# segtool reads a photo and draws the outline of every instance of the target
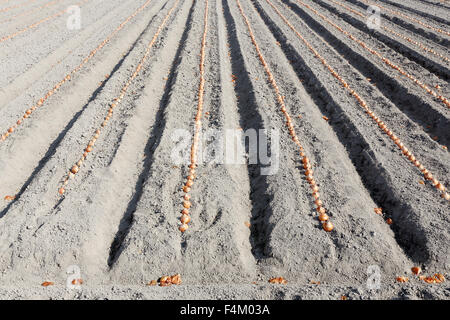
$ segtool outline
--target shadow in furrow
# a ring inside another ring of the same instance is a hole
[[[74,125],[88,107],[91,102],[93,102],[102,91],[106,85],[112,78],[135,47],[153,20],[153,18],[144,30],[134,42],[125,55],[119,60],[110,73],[110,76],[94,91],[86,104],[74,116],[59,134],[55,140],[51,143],[44,156],[39,162],[29,177],[20,189],[13,201],[9,203],[7,207],[0,212],[0,220],[20,198],[33,180],[42,170],[55,153],[68,132],[72,129]],[[62,196],[54,207],[54,210],[59,207],[65,198],[65,196]]]
[[[258,109],[253,86],[246,68],[241,46],[237,37],[236,25],[226,0],[222,0],[230,48],[232,73],[236,76],[235,81],[235,91],[238,98],[237,104],[240,117],[240,124],[244,131],[247,129],[264,129],[264,122]],[[248,170],[250,185],[250,199],[252,204],[251,221],[251,229],[250,242],[255,259],[262,259],[266,258],[270,255],[268,245],[273,226],[268,222],[273,213],[270,204],[274,197],[268,193],[269,184],[265,175],[261,175],[260,170],[260,165],[254,165],[248,164]],[[248,152],[248,144],[246,143],[246,152]]]
[[[153,166],[154,153],[161,141],[166,123],[165,112],[170,101],[170,96],[177,77],[176,71],[181,61],[181,55],[186,45],[186,41],[192,26],[193,21],[192,17],[195,9],[196,1],[194,1],[190,9],[183,33],[173,61],[171,67],[159,108],[155,117],[155,124],[150,133],[150,137],[143,152],[147,155],[144,161],[143,168],[136,182],[134,193],[120,222],[119,228],[111,245],[108,261],[109,268],[112,268],[114,264],[120,256],[122,249],[122,244],[129,232],[133,222],[134,213],[143,194],[145,182]]]
[[[450,132],[448,129],[450,126],[450,119],[445,117],[419,96],[410,93],[410,90],[397,82],[393,75],[383,71],[374,63],[361,54],[355,51],[342,41],[335,36],[302,9],[288,0],[282,0],[284,3],[288,2],[292,11],[298,15],[315,33],[319,35],[335,49],[338,54],[354,68],[360,72],[364,77],[372,79],[372,83],[376,84],[377,89],[388,99],[394,103],[406,116],[423,128],[431,125],[431,128],[426,132],[430,137],[439,136],[440,144],[450,147]],[[445,106],[441,105],[439,107],[445,108]]]
[[[292,66],[299,79],[303,82],[304,87],[308,94],[323,114],[330,114],[331,118],[328,123],[335,133],[339,141],[345,148],[366,189],[367,189],[375,203],[398,222],[392,227],[397,241],[406,254],[415,262],[424,263],[429,259],[429,253],[426,244],[428,240],[423,229],[415,217],[412,209],[406,201],[402,200],[402,196],[392,189],[393,184],[387,172],[376,159],[364,135],[360,133],[345,111],[334,99],[297,51],[283,33],[256,1],[253,1],[257,10],[265,23],[275,37],[288,60],[293,61]],[[336,245],[340,246],[338,239],[334,236],[333,240]],[[409,165],[409,162],[405,161],[405,165]]]
[[[416,25],[411,22],[409,22],[401,17],[400,18],[396,17],[391,17],[383,13],[383,10],[381,10],[381,16],[386,19],[400,26],[409,30],[445,47],[447,47],[450,45],[450,41],[446,39],[439,36],[430,29],[423,27],[418,24]],[[358,0],[347,0],[350,2],[366,11],[369,6],[363,3]]]
[[[440,64],[428,58],[418,51],[412,49],[400,42],[389,37],[389,36],[375,30],[369,29],[366,23],[355,18],[346,13],[336,10],[336,8],[331,5],[320,0],[315,0],[316,3],[342,19],[349,24],[363,32],[364,32],[382,42],[392,49],[398,52],[412,61],[418,64],[443,80],[448,81],[450,78],[450,70],[444,63]]]

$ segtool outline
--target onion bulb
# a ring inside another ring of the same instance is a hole
[[[420,274],[422,270],[421,269],[420,267],[412,267],[411,269],[412,273],[416,275]]]
[[[180,219],[180,220],[182,223],[183,224],[188,224],[191,220],[190,216],[189,215],[183,214]]]
[[[323,223],[323,225],[322,225],[324,230],[328,232],[331,232],[334,228],[333,224],[329,221],[325,221],[327,222]]]
[[[181,232],[185,232],[188,228],[188,225],[186,224],[182,224],[179,228],[179,229]]]

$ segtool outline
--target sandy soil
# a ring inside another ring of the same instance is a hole
[[[0,2],[0,293],[0,298],[119,299],[337,299],[344,295],[352,299],[449,299],[449,282],[427,284],[411,273],[411,267],[420,265],[424,276],[450,273],[450,202],[444,198],[450,185],[450,107],[443,101],[450,96],[450,4],[432,0],[313,0],[80,0]],[[279,129],[279,171],[262,176],[262,164],[199,164],[192,188],[189,229],[183,233],[178,230],[188,166],[173,163],[174,131],[183,129],[195,134],[201,77],[205,80],[201,130],[254,129]],[[330,232],[323,231],[297,146],[292,140],[274,85],[275,81],[297,135],[311,163],[322,203],[335,228]],[[329,69],[337,73],[438,181],[427,180],[421,171],[368,114]],[[66,7],[79,3],[82,11],[82,29],[68,30]],[[366,24],[368,3],[381,6],[381,29],[371,31]],[[78,266],[84,283],[81,290],[66,289],[68,266]],[[149,281],[179,273],[183,284],[164,288],[145,286]],[[73,178],[66,178],[73,165],[77,163],[98,129],[100,134]],[[367,289],[373,265],[380,269],[380,289]],[[267,284],[270,278],[283,276],[288,285]],[[206,12],[206,44],[201,55]],[[396,281],[398,275],[410,278],[405,284]],[[54,286],[42,287],[43,281],[52,281]],[[376,214],[373,208],[382,208],[383,215]],[[204,73],[199,68],[204,57]]]

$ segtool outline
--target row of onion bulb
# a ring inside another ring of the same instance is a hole
[[[26,27],[25,28],[15,32],[0,39],[0,43],[11,39],[27,31],[35,28],[39,25],[45,22],[60,16],[66,13],[68,9],[64,9],[52,15],[38,21]],[[83,0],[79,2],[75,5],[80,5],[90,0]]]
[[[27,2],[25,2],[23,3],[17,4],[12,6],[0,9],[0,13],[3,13],[11,10],[14,9],[21,7],[27,4]],[[32,0],[35,1],[37,0]]]
[[[23,124],[24,120],[28,119],[37,108],[43,106],[44,102],[48,99],[58,91],[62,85],[71,79],[71,74],[73,71],[69,74],[68,74],[59,82],[51,89],[46,93],[44,97],[40,98],[38,102],[33,106],[26,110],[24,114],[21,118],[17,120],[15,124],[10,127],[0,138],[0,141],[5,141],[19,126]]]
[[[409,37],[403,35],[385,26],[383,26],[383,30],[384,29],[390,33],[395,35],[419,47],[425,51],[431,53],[436,56],[442,59],[443,61],[448,62],[449,60],[449,58],[424,45],[421,43]]]
[[[322,223],[322,227],[325,231],[330,232],[334,229],[334,227],[327,214],[322,201],[320,198],[319,187],[313,176],[313,172],[311,163],[305,152],[305,150],[301,144],[294,127],[291,117],[286,108],[283,96],[281,94],[274,77],[262,54],[254,36],[251,26],[243,10],[239,0],[236,0],[241,14],[243,17],[248,29],[252,42],[255,47],[256,51],[268,77],[269,81],[275,92],[278,102],[281,107],[280,110],[284,114],[286,121],[286,125],[292,140],[298,147],[306,179],[310,186],[318,214],[318,220]]]
[[[266,0],[280,16],[284,21],[297,35],[314,55],[329,71],[341,84],[357,101],[360,106],[365,110],[365,112],[377,125],[397,146],[405,157],[416,167],[421,171],[425,178],[427,180],[431,181],[432,185],[441,192],[441,197],[446,200],[450,201],[450,196],[444,185],[433,176],[413,154],[403,143],[397,135],[390,129],[387,126],[368,106],[367,104],[356,91],[352,89],[349,85],[329,64],[311,45],[292,25],[269,0]]]
[[[166,23],[171,14],[177,5],[180,0],[177,0],[173,6],[169,11],[154,35],[152,39],[149,43],[147,47],[144,55],[131,76],[123,87],[119,96],[113,99],[113,103],[109,106],[108,112],[101,125],[95,132],[93,136],[84,150],[83,154],[76,164],[74,164],[67,175],[63,181],[63,186],[59,190],[59,194],[62,195],[65,193],[65,189],[71,179],[73,179],[80,169],[87,157],[90,152],[92,152],[94,146],[102,131],[107,125],[113,115],[114,109],[120,104],[128,90],[129,87],[134,80],[138,75],[149,55],[150,51],[157,39],[162,29]]]
[[[446,281],[445,277],[444,275],[440,273],[436,273],[432,276],[419,275],[422,271],[421,267],[415,266],[411,268],[412,273],[416,276],[418,276],[418,279],[430,284],[438,283],[442,283]],[[398,276],[400,277],[396,277],[396,281],[399,282],[404,283],[409,281],[409,278],[405,276]]]
[[[56,4],[57,1],[51,1],[53,2],[48,2],[44,4],[39,7],[35,7],[29,10],[25,11],[21,11],[21,12],[9,17],[1,22],[1,24],[13,21],[14,20],[19,17],[28,15],[32,13],[41,11],[43,9],[51,6],[55,4]]]
[[[197,113],[195,119],[195,130],[191,149],[189,171],[185,185],[183,187],[184,196],[183,197],[183,208],[181,213],[179,230],[184,233],[188,228],[191,221],[190,212],[191,205],[189,193],[194,182],[197,164],[197,154],[202,124],[201,120],[203,111],[204,96],[205,76],[204,78],[205,68],[204,66],[205,62],[205,55],[206,41],[208,29],[208,0],[205,1],[204,22],[204,28],[201,45],[199,66],[200,70],[200,80],[198,92],[198,96]]]

